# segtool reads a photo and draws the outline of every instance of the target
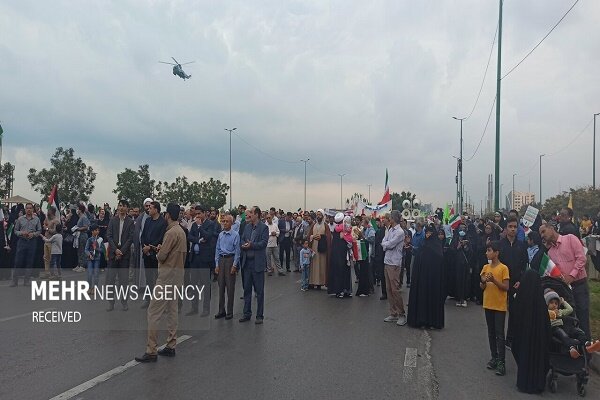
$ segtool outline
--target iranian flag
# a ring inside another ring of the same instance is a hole
[[[542,258],[539,271],[540,276],[550,276],[556,278],[560,277],[562,274],[560,270],[553,261],[549,258],[548,254],[544,253]]]
[[[460,215],[456,214],[450,216],[448,223],[453,230],[458,228],[460,225],[462,221],[462,219]]]
[[[384,191],[384,195],[382,199],[378,204],[379,205],[384,205],[391,201],[391,197],[389,189],[388,178],[388,171],[386,167],[385,187]]]
[[[362,240],[358,240],[358,241],[353,242],[353,254],[356,261],[360,261],[367,260],[368,258],[368,249],[366,241]]]
[[[54,185],[50,194],[48,197],[48,208],[52,207],[51,206],[55,207],[56,211],[56,215],[58,216],[60,215],[59,202],[58,194],[57,185]]]

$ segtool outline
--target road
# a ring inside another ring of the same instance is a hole
[[[527,398],[516,390],[516,368],[511,356],[507,353],[507,376],[499,378],[485,368],[488,356],[485,322],[481,308],[472,306],[465,309],[453,307],[449,300],[446,309],[446,329],[439,331],[426,331],[382,322],[387,313],[387,302],[379,300],[379,295],[363,298],[339,299],[328,297],[324,291],[300,292],[297,273],[283,277],[267,277],[264,325],[238,323],[242,307],[240,281],[237,289],[234,319],[229,321],[203,318],[204,329],[180,330],[180,344],[175,358],[160,358],[156,364],[138,364],[132,361],[134,356],[143,354],[145,347],[145,324],[140,322],[137,329],[122,331],[98,330],[47,330],[42,326],[35,329],[15,330],[16,321],[29,318],[27,313],[32,311],[29,287],[8,288],[6,280],[0,283],[0,303],[6,306],[0,312],[0,327],[4,339],[0,345],[2,372],[0,376],[0,399],[199,399],[241,399],[254,398],[277,399],[377,399],[417,398],[426,399]],[[105,304],[98,300],[90,303],[99,317],[124,318],[143,321],[144,311],[140,309],[140,301],[132,302],[129,311],[104,312]],[[560,378],[557,394],[544,393],[543,397],[560,399],[577,398],[574,378]],[[599,377],[592,375],[587,394],[592,399],[600,393]],[[216,299],[213,292],[212,315],[216,310]],[[69,271],[72,280],[83,277]],[[200,318],[181,315],[180,319]]]

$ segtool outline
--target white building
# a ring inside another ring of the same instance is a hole
[[[525,205],[531,204],[535,202],[535,194],[532,192],[524,192],[514,191],[514,205],[513,202],[513,192],[511,191],[507,197],[507,202],[510,206],[509,209],[514,209],[518,211]]]

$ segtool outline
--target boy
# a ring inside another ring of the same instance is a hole
[[[61,280],[61,261],[63,240],[62,231],[62,227],[60,223],[54,227],[55,233],[48,238],[43,237],[44,242],[51,244],[51,250],[50,267],[52,272],[48,279],[55,280]]]
[[[504,334],[505,322],[505,317],[507,309],[507,294],[509,287],[510,276],[508,267],[499,261],[500,245],[498,241],[491,241],[486,248],[486,255],[490,263],[485,265],[480,273],[481,279],[480,287],[483,291],[483,305],[488,331],[489,344],[492,358],[487,364],[487,368],[496,370],[496,375],[503,376],[506,374],[505,362],[505,338]]]
[[[301,278],[301,291],[308,291],[308,285],[310,273],[310,266],[311,260],[314,254],[312,250],[309,246],[309,241],[304,239],[303,247],[300,251],[299,257],[300,261],[300,269],[302,273]]]
[[[87,270],[87,279],[90,286],[88,293],[93,295],[94,289],[98,284],[99,276],[100,261],[103,255],[104,247],[102,244],[103,240],[99,235],[100,229],[98,225],[92,224],[90,228],[92,235],[87,240],[84,251],[88,259]]]
[[[568,316],[574,311],[572,307],[552,289],[545,289],[544,296],[547,304],[552,330],[553,336],[558,338],[564,345],[569,347],[569,353],[571,357],[575,359],[579,358],[581,354],[578,349],[578,345],[582,345],[585,343],[588,352],[594,352],[600,345],[587,342],[585,333],[579,328],[572,325],[565,325],[562,318]]]

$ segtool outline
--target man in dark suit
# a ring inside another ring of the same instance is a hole
[[[204,290],[202,291],[203,303],[203,311],[201,316],[208,316],[210,313],[211,285],[210,272],[214,265],[215,255],[216,240],[218,233],[216,222],[209,218],[209,213],[203,206],[199,205],[195,207],[196,214],[195,221],[192,225],[188,234],[188,241],[190,244],[190,284],[195,285],[200,287],[204,284]],[[186,314],[188,316],[198,314],[198,307],[199,299],[196,291],[192,303],[192,310]]]
[[[290,256],[292,244],[293,229],[294,225],[291,212],[287,212],[286,216],[279,219],[278,224],[278,228],[280,232],[279,239],[279,254],[280,262],[283,267],[284,259],[284,254],[286,259],[286,268],[287,272],[290,272]]]
[[[134,222],[127,214],[129,207],[127,200],[120,200],[118,204],[118,213],[114,217],[110,219],[107,229],[107,239],[109,247],[109,256],[108,267],[105,284],[115,286],[115,280],[118,276],[118,291],[123,291],[123,286],[127,286],[129,282],[129,268],[134,229]],[[128,311],[127,298],[125,297],[121,299],[122,306],[124,311]],[[109,303],[107,311],[112,311],[114,308],[114,297]]]
[[[244,297],[244,315],[238,322],[246,322],[250,320],[252,314],[251,307],[253,288],[256,293],[257,301],[256,324],[262,324],[264,316],[264,273],[267,265],[266,254],[266,248],[269,236],[268,228],[264,223],[260,221],[261,211],[259,207],[254,206],[247,213],[247,223],[240,240],[242,253],[242,265]]]

